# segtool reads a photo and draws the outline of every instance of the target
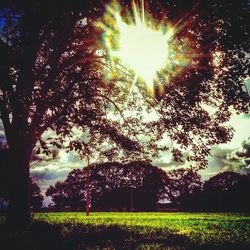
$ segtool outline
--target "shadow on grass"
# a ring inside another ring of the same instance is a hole
[[[119,250],[126,249],[185,249],[184,246],[188,240],[186,237],[169,232],[163,235],[165,237],[159,237],[159,233],[155,232],[151,234],[140,233],[140,227],[136,228],[136,232],[128,230],[116,225],[94,227],[94,226],[78,224],[50,224],[43,222],[34,222],[26,232],[15,234],[8,234],[2,224],[0,227],[0,238],[1,236],[0,247],[1,250],[69,250],[98,249],[104,249],[108,250],[115,249]],[[180,245],[181,247],[177,246],[175,245]]]
[[[199,247],[192,244],[187,236],[178,234],[174,231],[167,230],[163,232],[162,230],[144,231],[144,228],[137,227],[130,230],[117,225],[101,226],[96,227],[89,225],[65,223],[63,224],[50,224],[45,222],[37,221],[32,224],[26,232],[15,234],[8,234],[5,229],[4,225],[0,225],[0,249],[3,250],[78,250],[91,249],[95,250],[99,249],[112,250],[154,249],[159,250],[209,250],[245,250],[249,249],[240,244],[232,246],[228,245],[219,246],[209,245]]]

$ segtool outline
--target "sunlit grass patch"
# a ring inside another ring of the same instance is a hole
[[[250,249],[250,216],[245,214],[213,213],[118,213],[91,213],[89,217],[86,217],[84,212],[74,213],[37,213],[33,214],[33,222],[28,233],[28,237],[31,245],[35,245],[37,250],[44,249],[54,249],[47,246],[55,246],[59,249],[66,250],[74,249],[78,250],[83,249],[158,249],[181,250],[184,249],[193,250],[197,249],[218,250],[235,249],[239,250],[244,249]]]

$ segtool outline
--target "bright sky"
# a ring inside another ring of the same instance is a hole
[[[250,117],[249,117],[242,115],[233,115],[229,122],[229,123],[235,130],[235,132],[232,140],[229,142],[225,144],[221,144],[220,147],[225,148],[232,148],[234,149],[240,147],[242,142],[248,138],[249,136],[250,138]]]

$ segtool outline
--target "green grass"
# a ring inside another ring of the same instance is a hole
[[[33,249],[120,249],[167,249],[171,250],[192,249],[205,249],[209,250],[216,249],[233,249],[237,250],[244,249],[250,249],[250,216],[245,214],[207,213],[114,213],[92,213],[87,218],[84,213],[37,213],[33,214],[33,223],[25,237],[31,246],[37,246]]]

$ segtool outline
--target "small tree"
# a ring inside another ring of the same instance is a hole
[[[41,209],[43,205],[43,201],[44,199],[42,193],[41,195],[41,191],[38,185],[31,180],[33,179],[30,179],[31,183],[30,185],[31,187],[31,207],[33,211],[37,211],[41,210]]]

